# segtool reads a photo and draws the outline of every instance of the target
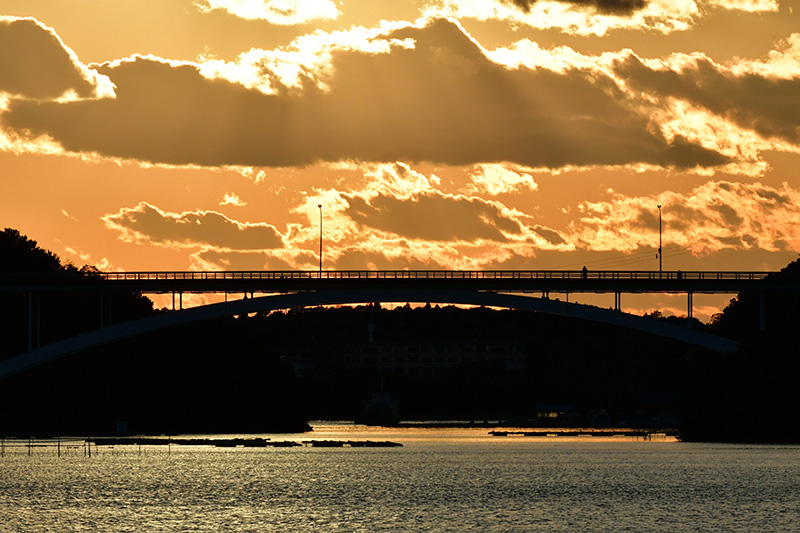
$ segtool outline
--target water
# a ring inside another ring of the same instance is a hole
[[[101,531],[123,532],[198,531],[207,532],[282,531],[800,531],[800,447],[690,444],[659,437],[649,441],[624,438],[491,437],[483,429],[416,430],[381,430],[343,426],[325,426],[312,435],[270,436],[275,440],[341,439],[360,440],[391,440],[403,443],[403,448],[221,448],[190,446],[97,447],[88,458],[82,445],[44,448],[6,447],[0,462],[0,532]]]

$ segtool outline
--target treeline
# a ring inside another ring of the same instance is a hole
[[[120,432],[163,433],[304,431],[308,427],[289,397],[293,385],[288,367],[277,360],[263,357],[258,346],[240,332],[233,318],[171,330],[111,344],[62,359],[11,377],[0,383],[0,434],[102,434]],[[100,301],[96,287],[83,292],[29,294],[13,290],[0,292],[0,323],[3,329],[1,359],[27,351],[29,342],[29,317],[34,326],[32,348],[95,329],[100,326]],[[63,264],[54,253],[39,248],[36,242],[9,228],[0,233],[0,278],[5,282],[36,273],[96,282],[97,269]],[[122,322],[154,313],[152,301],[137,292],[106,291],[102,302],[107,313],[103,320]]]
[[[776,291],[760,293],[754,291],[739,293],[722,312],[711,319],[710,330],[717,335],[738,341],[743,345],[737,353],[724,355],[709,353],[690,360],[685,372],[684,395],[680,404],[682,416],[681,433],[685,440],[702,441],[751,442],[783,442],[800,443],[800,426],[796,423],[800,405],[800,388],[798,384],[798,326],[800,322],[800,294],[796,291]],[[800,260],[796,260],[772,276],[800,280]]]
[[[152,301],[140,293],[113,291],[105,291],[102,301],[97,290],[87,290],[68,293],[43,292],[30,295],[26,292],[18,291],[0,292],[0,325],[3,331],[3,341],[0,345],[0,360],[27,351],[29,344],[33,348],[98,328],[102,317],[105,322],[122,322],[154,313]],[[21,276],[41,275],[54,276],[82,281],[96,281],[98,270],[91,266],[78,267],[61,261],[56,254],[42,248],[15,229],[6,228],[0,234],[0,281],[11,284]]]

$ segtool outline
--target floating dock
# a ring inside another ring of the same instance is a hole
[[[294,441],[290,440],[274,441],[268,438],[170,438],[148,437],[103,437],[87,439],[87,441],[96,446],[150,445],[176,445],[207,446],[231,448],[239,447],[250,448],[262,448],[273,447],[277,448],[306,446],[311,447],[325,447],[329,448],[336,447],[371,447],[375,448],[402,447],[401,443],[387,441],[315,440]]]
[[[490,435],[501,437],[512,436],[535,437],[625,437],[642,438],[649,441],[653,436],[673,436],[676,434],[669,430],[626,429],[612,429],[604,430],[600,429],[582,430],[560,429],[544,429],[535,431],[527,430],[499,430],[489,431]]]

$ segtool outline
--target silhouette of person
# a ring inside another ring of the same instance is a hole
[[[582,279],[586,279],[588,276],[588,271],[586,266],[583,266],[581,273],[581,275]]]

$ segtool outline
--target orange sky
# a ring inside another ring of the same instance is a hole
[[[313,269],[318,265],[319,208],[323,204],[326,268],[592,269],[658,269],[658,204],[662,204],[665,270],[778,269],[797,257],[800,243],[800,6],[772,0],[445,0],[392,2],[311,0],[4,0],[0,9],[0,225],[18,229],[64,259],[109,270],[198,269]],[[622,305],[633,312],[654,308],[685,315],[685,296],[628,296]],[[707,320],[730,296],[696,296],[695,316]],[[586,300],[612,306],[612,296]]]

